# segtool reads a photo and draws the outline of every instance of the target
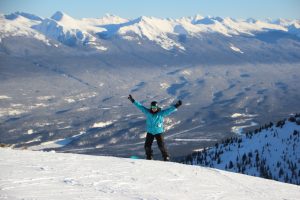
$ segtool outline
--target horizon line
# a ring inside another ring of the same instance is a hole
[[[100,19],[107,16],[112,16],[119,17],[125,19],[137,19],[143,17],[151,17],[161,19],[175,19],[190,18],[194,18],[198,16],[200,17],[207,18],[215,18],[219,17],[223,19],[227,18],[234,19],[247,20],[251,19],[266,20],[278,20],[282,19],[289,20],[300,20],[300,18],[287,18],[279,17],[275,18],[269,17],[260,18],[250,17],[242,18],[244,17],[232,17],[228,16],[212,15],[201,15],[200,13],[196,13],[192,15],[177,17],[164,17],[152,15],[141,15],[131,18],[133,17],[124,17],[120,15],[113,13],[106,13],[101,16],[95,17],[83,17],[77,18],[79,17],[74,17],[66,12],[61,10],[57,10],[47,17],[43,16],[34,13],[23,11],[18,11],[20,10],[8,13],[0,12],[0,14],[5,15],[17,14],[22,13],[29,14],[44,18],[50,18],[54,15],[59,12],[66,15],[78,20],[83,19],[90,18],[95,19],[99,18]]]

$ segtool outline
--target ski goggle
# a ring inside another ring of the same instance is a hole
[[[157,109],[159,107],[157,106],[151,106],[151,109]]]

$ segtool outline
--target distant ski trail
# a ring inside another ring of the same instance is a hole
[[[95,86],[90,84],[91,83],[86,82],[79,78],[71,74],[65,72],[57,68],[53,68],[49,67],[37,62],[34,62],[34,65],[41,68],[46,69],[50,71],[54,72],[58,74],[66,76],[66,77],[74,80],[86,86],[94,89],[98,89],[99,88]]]
[[[187,132],[194,130],[198,128],[203,127],[203,125],[198,125],[200,126],[196,126],[190,129],[187,129],[177,133],[167,136],[164,138],[166,139],[179,135],[180,135]]]

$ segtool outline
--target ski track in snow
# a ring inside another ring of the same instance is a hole
[[[84,85],[93,89],[97,89],[99,88],[83,80],[82,79],[75,76],[69,73],[67,73],[58,68],[52,68],[48,66],[41,64],[37,62],[34,62],[35,66],[40,67],[38,68],[46,69],[60,75],[62,75],[73,80],[78,82]]]
[[[177,199],[199,199],[204,200],[208,199],[253,200],[275,200],[284,199],[295,200],[300,198],[300,186],[281,183],[274,181],[227,172],[214,169],[168,162],[139,160],[109,157],[43,152],[36,152],[24,150],[14,150],[1,148],[0,151],[0,199],[8,199],[12,200],[21,199],[25,200],[34,199],[44,200],[67,199],[116,199],[120,200],[135,199],[168,199],[172,200]]]
[[[187,129],[179,132],[165,137],[165,139],[180,135],[184,133],[186,133],[196,129],[205,126],[203,125],[198,125],[200,126],[196,126],[190,129]]]

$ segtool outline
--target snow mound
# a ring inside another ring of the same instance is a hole
[[[231,44],[230,43],[230,48],[234,51],[242,54],[245,52],[242,51],[237,47]]]
[[[110,121],[106,121],[108,122],[99,122],[93,123],[95,124],[91,127],[94,128],[102,128],[110,125],[114,122]]]
[[[233,118],[246,117],[255,117],[258,115],[252,114],[254,115],[251,114],[239,113],[235,113],[230,116]]]
[[[45,199],[116,199],[120,200],[139,199],[192,199],[228,199],[233,200],[242,199],[251,200],[262,199],[266,200],[287,199],[299,199],[300,195],[300,191],[298,186],[223,171],[195,166],[184,165],[176,163],[107,157],[72,154],[64,154],[52,152],[40,152],[15,150],[0,148],[0,167],[1,171],[0,182],[1,188],[0,199],[37,199],[41,200]]]
[[[7,99],[11,99],[11,97],[4,95],[0,95],[0,100]]]

